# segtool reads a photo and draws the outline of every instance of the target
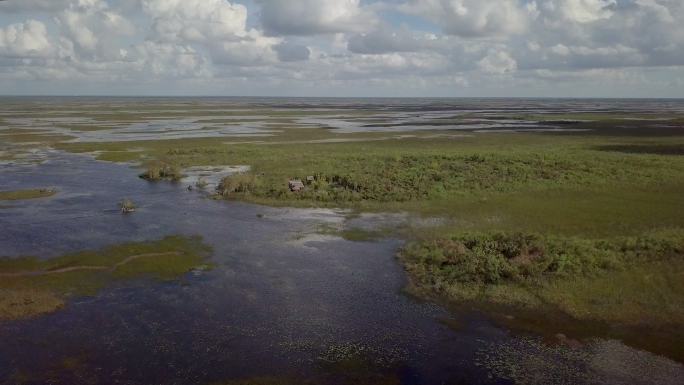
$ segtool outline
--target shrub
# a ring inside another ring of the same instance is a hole
[[[157,181],[166,179],[174,181],[180,181],[183,177],[182,170],[180,166],[173,164],[157,161],[149,164],[146,171],[139,176],[142,178],[151,181]]]
[[[125,213],[129,213],[135,211],[136,207],[136,206],[133,201],[129,199],[125,199],[120,202],[120,207],[122,212]]]
[[[204,189],[207,187],[208,183],[204,178],[200,177],[195,184],[196,187],[200,189]]]
[[[440,281],[452,284],[461,283],[495,284],[507,281],[519,282],[547,277],[589,275],[605,270],[613,270],[620,269],[638,258],[647,262],[682,254],[684,250],[684,237],[680,234],[658,234],[627,238],[618,238],[603,240],[591,240],[572,238],[546,237],[536,234],[514,233],[516,234],[495,233],[491,234],[461,234],[450,238],[411,243],[401,251],[401,255],[411,271],[423,272],[418,278],[425,281]]]
[[[234,193],[251,193],[257,187],[257,178],[254,174],[248,173],[243,173],[239,174],[236,174],[229,176],[223,178],[217,187],[217,193],[224,196],[228,196]]]

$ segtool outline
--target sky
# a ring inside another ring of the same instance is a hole
[[[684,0],[0,0],[0,95],[178,95],[376,97],[684,97]]]

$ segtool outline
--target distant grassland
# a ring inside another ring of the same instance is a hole
[[[140,277],[150,277],[164,280],[173,279],[201,265],[211,250],[197,238],[174,236],[153,242],[131,243],[113,246],[97,251],[89,251],[74,253],[50,259],[41,259],[34,257],[12,258],[0,258],[0,320],[25,318],[54,311],[64,306],[66,299],[73,296],[92,295],[115,281]]]

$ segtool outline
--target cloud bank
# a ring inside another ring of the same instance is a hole
[[[678,0],[251,0],[0,0],[0,86],[5,94],[125,94],[381,96],[653,96],[684,97],[684,2]]]

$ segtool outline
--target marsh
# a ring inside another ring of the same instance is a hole
[[[215,383],[408,384],[603,383],[676,384],[684,373],[682,324],[684,227],[684,144],[684,102],[602,100],[598,101],[427,99],[155,99],[5,98],[0,109],[0,189],[16,199],[3,200],[0,209],[0,279],[15,275],[0,285],[8,304],[22,303],[28,309],[0,319],[0,383],[163,383],[208,384]],[[121,215],[119,201],[135,201],[135,213]],[[302,191],[291,192],[288,180],[305,180]],[[231,193],[213,194],[222,185]],[[139,178],[148,171],[160,178]]]

